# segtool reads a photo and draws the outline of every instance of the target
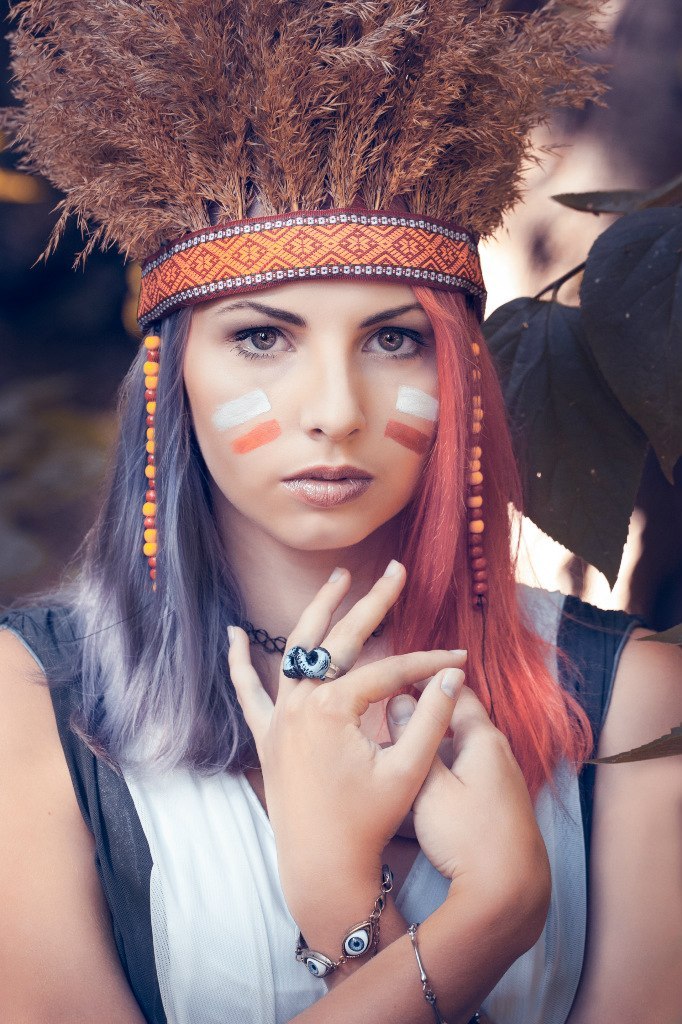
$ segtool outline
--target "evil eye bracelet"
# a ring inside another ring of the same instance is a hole
[[[368,954],[372,956],[377,952],[380,930],[380,918],[386,903],[386,897],[393,887],[393,874],[385,863],[382,867],[381,890],[374,904],[374,908],[367,919],[351,927],[345,935],[342,942],[341,956],[335,961],[318,951],[312,950],[305,945],[305,941],[300,931],[295,952],[296,960],[305,964],[310,973],[317,978],[323,978],[348,961]]]

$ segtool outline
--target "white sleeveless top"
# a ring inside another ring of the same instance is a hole
[[[154,951],[161,996],[169,1024],[285,1024],[327,992],[324,981],[313,977],[293,956],[298,930],[287,908],[279,881],[274,836],[267,816],[245,777],[224,774],[205,778],[183,769],[164,773],[124,774],[152,855],[151,910]],[[482,1005],[493,1024],[565,1024],[578,984],[583,960],[586,918],[584,849],[577,777],[563,764],[556,773],[558,800],[546,786],[536,800],[536,816],[546,844],[552,871],[551,904],[545,928],[536,945],[514,963]],[[407,922],[422,921],[446,899],[449,885],[420,851],[395,901]],[[563,597],[535,591],[525,593],[537,631],[554,643]]]

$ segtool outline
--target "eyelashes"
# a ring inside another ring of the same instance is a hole
[[[255,327],[240,331],[227,339],[239,355],[248,359],[273,359],[290,349],[275,349],[278,337],[284,338],[283,332],[279,328],[269,327]],[[421,334],[417,331],[400,328],[386,327],[372,335],[365,344],[382,337],[391,336],[397,337],[398,343],[394,349],[379,346],[368,354],[381,358],[398,359],[409,359],[420,358],[424,349],[428,348],[428,344]],[[403,351],[405,339],[413,344],[407,346],[407,351]],[[271,344],[267,344],[266,338],[273,338]],[[252,340],[258,338],[258,342]]]

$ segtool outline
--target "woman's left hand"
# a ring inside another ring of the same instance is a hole
[[[251,663],[248,636],[236,627],[232,630],[229,658],[230,674],[247,722],[253,733],[263,775],[267,806],[277,845],[280,878],[291,913],[305,932],[306,922],[318,920],[323,906],[333,934],[338,937],[354,918],[366,917],[380,888],[382,852],[418,793],[450,721],[463,678],[464,652],[441,651],[417,652],[393,657],[352,669],[333,683],[310,679],[292,680],[281,674],[276,701],[271,700]],[[325,584],[304,612],[287,642],[309,650],[323,644],[335,658],[341,649],[347,665],[351,649],[356,659],[364,643],[396,599],[404,583],[404,568],[396,577],[384,576],[328,634],[331,617],[347,592],[350,580],[347,572]],[[360,731],[360,718],[370,705],[426,678],[430,678],[409,725],[395,746],[383,749]],[[440,687],[447,670],[454,669],[455,693],[451,696]]]

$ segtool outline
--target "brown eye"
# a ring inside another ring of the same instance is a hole
[[[402,347],[404,340],[404,336],[401,332],[390,330],[382,332],[379,336],[379,341],[381,346],[384,350],[393,352],[398,350]]]
[[[252,332],[248,336],[252,342],[255,348],[264,351],[271,349],[275,345],[277,338],[277,331],[270,329],[263,329],[258,331]]]

